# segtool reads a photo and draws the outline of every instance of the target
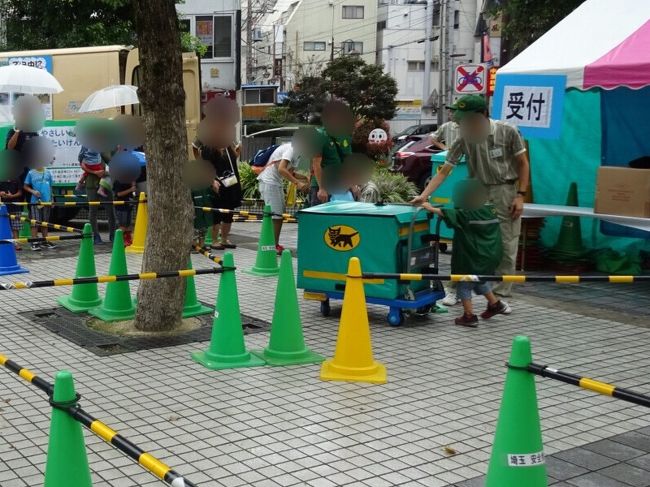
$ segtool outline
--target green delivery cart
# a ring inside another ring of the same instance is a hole
[[[430,202],[435,205],[452,206],[452,196],[454,187],[457,182],[468,178],[468,174],[467,165],[463,163],[453,169],[444,182],[431,197]],[[441,251],[446,251],[447,247],[446,241],[451,241],[453,238],[453,229],[451,229],[443,222],[440,227],[439,236],[442,241],[441,246]],[[431,156],[432,166],[432,175],[435,176],[445,162],[447,151],[442,151]],[[432,231],[433,233],[435,223],[432,223]]]
[[[355,202],[332,202],[303,210],[298,213],[298,287],[305,290],[305,298],[320,301],[322,314],[326,316],[330,314],[330,300],[343,298],[348,262],[351,257],[359,257],[364,272],[413,273],[438,273],[438,248],[437,236],[430,231],[430,213],[407,205],[361,203]],[[367,303],[389,306],[388,321],[393,326],[403,324],[406,310],[414,310],[420,313],[430,312],[437,301],[444,298],[444,289],[439,281],[421,281],[403,282],[396,280],[386,280],[381,284],[366,284],[365,289]]]

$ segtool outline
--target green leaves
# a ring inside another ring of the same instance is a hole
[[[288,96],[287,105],[291,111],[300,121],[309,122],[312,115],[320,112],[329,95],[347,102],[356,118],[381,119],[392,119],[396,111],[395,97],[397,93],[397,83],[390,75],[383,73],[382,67],[368,64],[358,56],[342,56],[329,63],[323,72],[321,77],[305,77]]]

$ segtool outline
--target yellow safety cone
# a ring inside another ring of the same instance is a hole
[[[358,258],[350,258],[349,265],[336,348],[334,358],[323,363],[320,376],[321,380],[330,380],[377,383],[387,383],[387,373],[384,365],[375,361],[373,357],[369,324],[360,262]]]
[[[126,253],[143,253],[144,251],[147,232],[148,213],[147,209],[146,194],[142,191],[139,195],[139,200],[137,208],[132,244],[126,248]]]

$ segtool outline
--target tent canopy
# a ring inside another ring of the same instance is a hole
[[[610,89],[623,86],[635,89],[650,85],[650,0],[586,0],[583,4],[498,71],[498,74],[563,74],[567,76],[567,88],[589,89],[595,87]]]

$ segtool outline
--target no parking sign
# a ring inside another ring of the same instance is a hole
[[[487,82],[486,80],[488,72],[484,64],[464,64],[456,67],[454,80],[455,90],[456,94],[485,94]]]

